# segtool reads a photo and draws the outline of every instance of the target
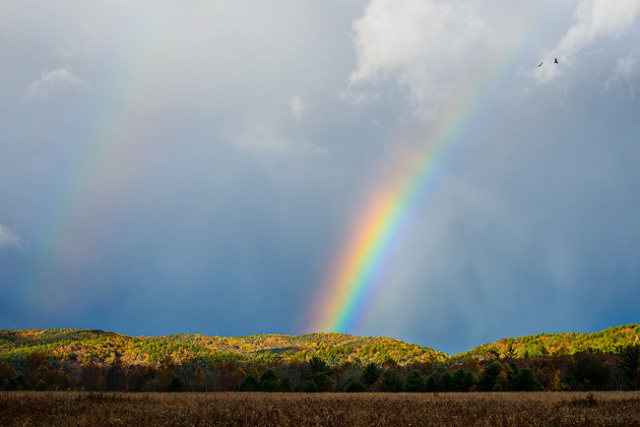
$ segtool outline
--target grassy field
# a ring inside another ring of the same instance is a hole
[[[177,394],[145,393],[13,392],[0,392],[0,426],[206,426],[210,425],[231,426],[506,426],[640,426],[640,392],[554,393],[499,393],[395,394],[278,394],[250,393],[183,393]]]

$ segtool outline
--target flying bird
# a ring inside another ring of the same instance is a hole
[[[543,64],[543,62],[542,62],[536,67],[541,67]]]
[[[558,60],[559,59],[555,58],[554,63],[557,64],[558,64]]]

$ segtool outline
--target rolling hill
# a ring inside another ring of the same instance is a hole
[[[0,359],[17,366],[32,352],[42,352],[62,364],[81,364],[89,362],[100,364],[110,364],[117,355],[125,364],[147,364],[156,365],[168,357],[175,363],[197,360],[213,363],[233,361],[264,363],[288,363],[296,360],[303,361],[314,356],[325,359],[331,367],[348,363],[366,364],[371,362],[382,363],[390,359],[402,366],[412,364],[438,363],[471,357],[525,358],[552,355],[584,353],[615,353],[620,346],[638,343],[640,337],[640,324],[629,324],[591,333],[548,333],[512,338],[504,338],[492,343],[480,345],[467,352],[452,356],[431,348],[384,337],[363,337],[334,333],[318,333],[295,336],[274,334],[225,337],[190,334],[144,337],[133,337],[100,330],[69,329],[21,330],[0,330]]]

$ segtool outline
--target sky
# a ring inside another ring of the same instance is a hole
[[[640,3],[636,0],[543,0],[526,4],[504,0],[393,0],[157,1],[1,0],[0,17],[0,329],[54,328],[97,328],[135,336],[192,333],[223,336],[275,333],[339,332],[367,336],[388,336],[454,354],[505,337],[550,332],[588,332],[640,321],[640,69]]]

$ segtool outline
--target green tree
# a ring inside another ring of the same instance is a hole
[[[492,391],[495,384],[498,376],[502,370],[502,365],[498,362],[494,362],[487,366],[484,370],[483,374],[478,382],[478,389],[481,391]]]
[[[257,391],[258,389],[258,381],[254,375],[250,374],[241,382],[240,387],[240,391]]]
[[[532,369],[524,368],[519,370],[517,374],[515,374],[510,384],[511,390],[516,391],[535,391],[539,389],[539,387],[536,381]]]
[[[447,372],[442,375],[441,380],[441,389],[446,392],[454,391],[455,389],[454,381],[453,376],[450,372]]]
[[[383,373],[381,378],[382,382],[382,391],[391,392],[402,392],[404,389],[404,383],[396,372],[390,369],[388,369]]]
[[[477,381],[475,375],[471,372],[460,369],[454,373],[452,380],[453,391],[464,392],[468,392],[475,385]]]
[[[406,384],[405,388],[407,392],[422,392],[426,391],[426,381],[423,375],[418,371],[414,370],[407,376],[406,380]]]
[[[272,369],[269,369],[263,373],[260,379],[258,386],[258,391],[269,392],[275,392],[279,391],[280,387],[280,379],[277,375]]]
[[[440,375],[436,372],[429,376],[426,383],[425,390],[428,392],[436,392],[440,390],[441,388],[441,379]]]
[[[309,361],[309,366],[307,372],[307,377],[309,381],[313,381],[316,385],[320,391],[328,391],[333,383],[331,378],[332,372],[329,366],[326,361],[317,357],[312,357]]]
[[[375,363],[371,362],[371,363],[367,364],[364,369],[361,378],[362,382],[365,386],[370,387],[378,381],[382,374],[381,368]]]

